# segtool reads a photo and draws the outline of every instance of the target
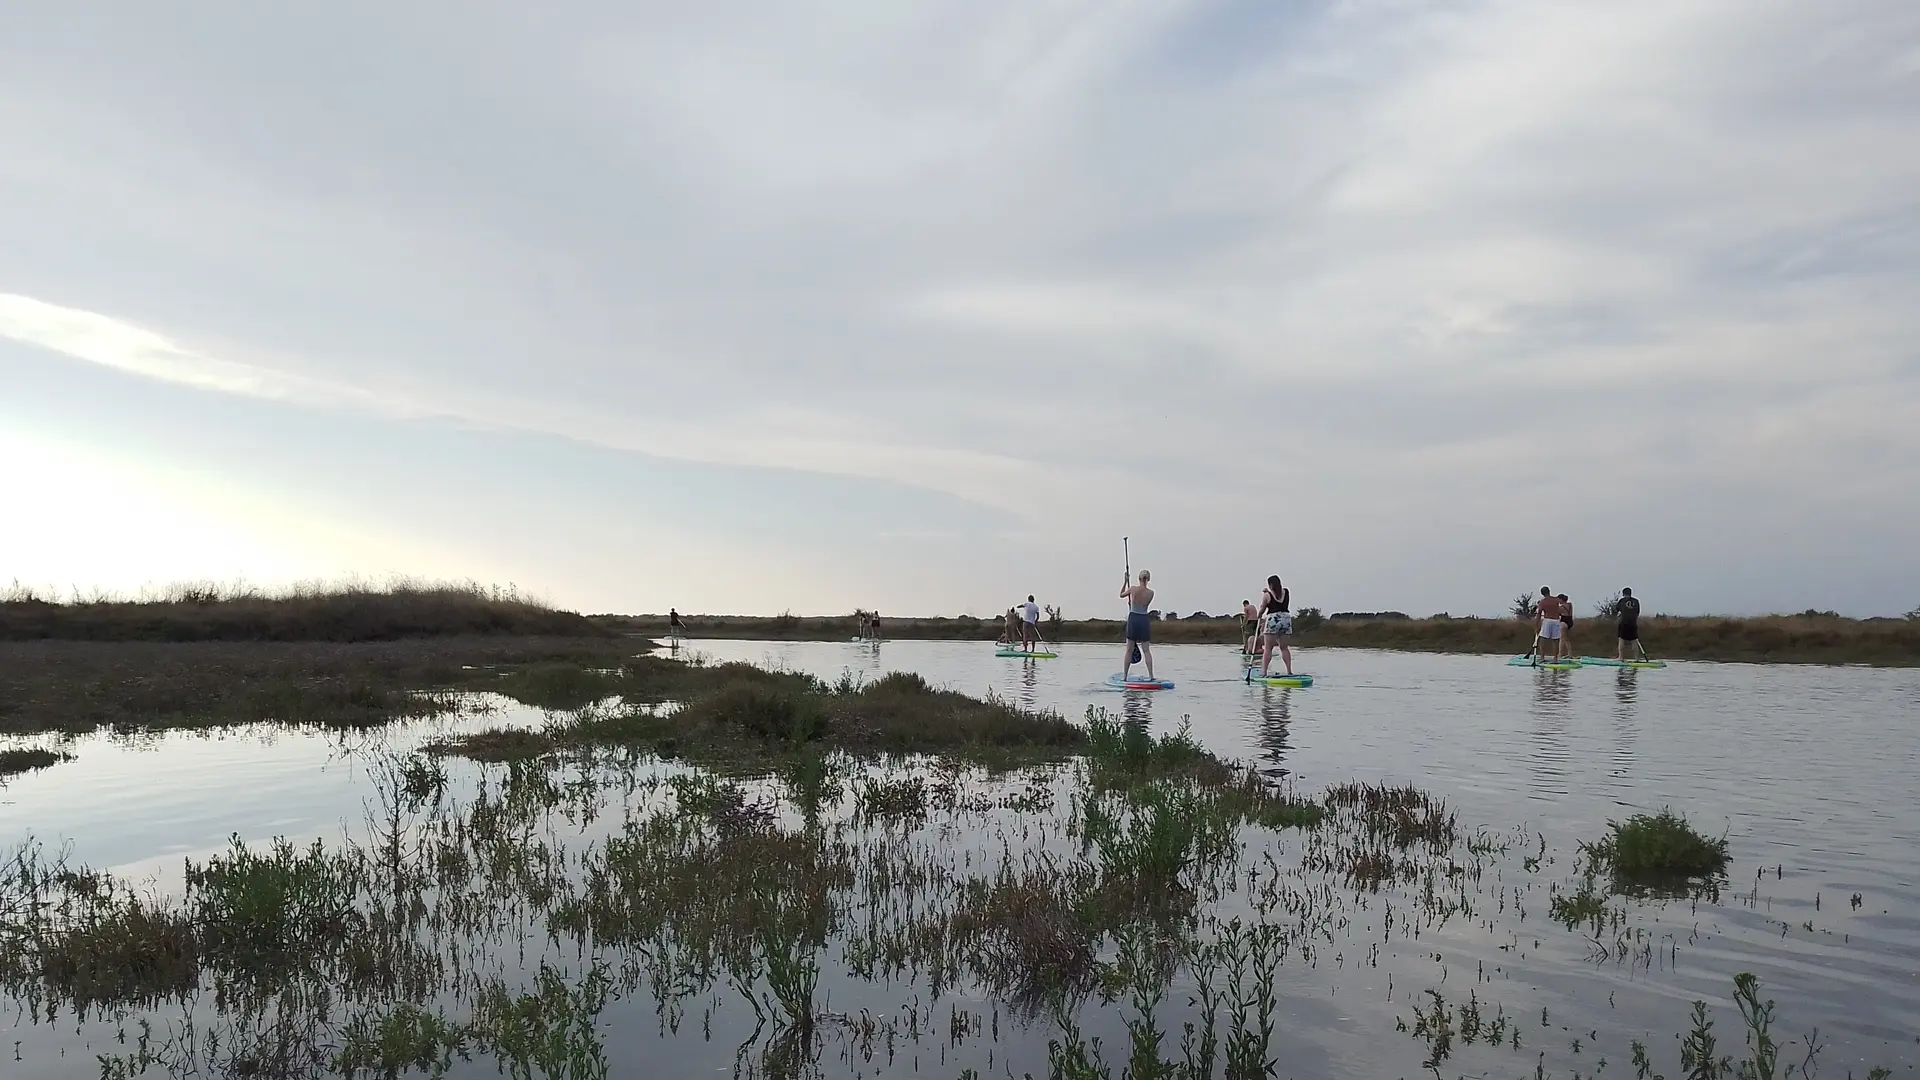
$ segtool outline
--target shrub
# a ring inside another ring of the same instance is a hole
[[[1529,593],[1522,593],[1513,600],[1510,608],[1511,612],[1516,619],[1525,620],[1533,618],[1537,613],[1537,603],[1535,597]]]
[[[1297,613],[1294,622],[1296,633],[1308,632],[1317,629],[1325,623],[1325,619],[1319,607],[1307,607]]]
[[[1708,838],[1692,828],[1683,817],[1665,808],[1658,815],[1636,814],[1623,823],[1609,821],[1610,834],[1593,843],[1582,842],[1580,847],[1596,867],[1603,867],[1611,871],[1617,885],[1632,887],[1669,881],[1711,878],[1723,872],[1729,860],[1726,838]]]

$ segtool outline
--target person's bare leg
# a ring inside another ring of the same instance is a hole
[[[1286,638],[1282,638],[1280,642],[1280,647],[1284,663],[1286,670],[1286,674],[1290,676],[1294,674],[1290,646]]]
[[[1261,678],[1266,679],[1269,675],[1274,642],[1273,636],[1263,633],[1261,637],[1262,649]]]
[[[1625,652],[1627,647],[1627,642],[1625,638],[1617,639],[1616,660],[1622,661],[1626,660]]]
[[[1127,640],[1123,646],[1123,655],[1122,682],[1126,681],[1129,672],[1132,664],[1132,655],[1134,644],[1131,640]]]
[[[1143,642],[1140,645],[1143,658],[1148,674],[1149,682],[1154,680],[1154,675],[1153,662],[1151,652],[1151,647],[1149,643]]]

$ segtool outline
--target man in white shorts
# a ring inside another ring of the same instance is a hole
[[[1037,628],[1039,612],[1034,595],[1030,594],[1021,611],[1023,623],[1022,630],[1024,647],[1027,652],[1035,651],[1038,639]]]
[[[1536,644],[1536,664],[1546,657],[1547,642],[1551,642],[1556,662],[1564,658],[1564,644],[1561,619],[1562,613],[1561,603],[1548,586],[1542,586],[1541,597],[1537,604],[1538,626]]]

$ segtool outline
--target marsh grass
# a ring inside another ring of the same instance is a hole
[[[186,643],[31,641],[0,648],[0,733],[87,732],[106,725],[121,730],[213,727],[266,721],[343,728],[366,728],[459,710],[449,691],[496,691],[507,675],[523,667],[562,663],[588,668],[622,664],[629,647],[618,639],[441,638],[371,643]],[[659,677],[649,665],[643,675],[627,679],[628,687],[647,688],[658,682],[704,678],[704,672],[687,667]]]
[[[310,583],[283,590],[266,590],[241,584],[181,583],[131,598],[106,594],[61,596],[19,585],[0,591],[0,640],[60,639],[94,641],[307,641],[358,642],[473,635],[603,637],[610,632],[576,613],[561,611],[509,587],[396,579],[381,585],[360,582]]]
[[[1726,837],[1710,838],[1693,829],[1684,817],[1667,808],[1656,814],[1636,814],[1624,822],[1608,822],[1610,833],[1595,842],[1581,842],[1580,850],[1593,866],[1610,872],[1615,887],[1621,891],[1662,893],[1677,890],[1683,893],[1692,887],[1713,882],[1723,875],[1729,859]]]
[[[73,760],[73,755],[63,751],[56,751],[38,747],[0,749],[0,778],[51,767],[62,762]]]
[[[627,666],[622,696],[643,684],[627,702],[586,708],[533,734],[488,731],[437,744],[434,751],[497,761],[544,755],[556,749],[625,747],[686,757],[704,764],[778,770],[796,753],[842,753],[864,758],[931,753],[948,760],[1007,769],[1066,758],[1084,746],[1085,732],[1053,713],[1025,711],[997,700],[980,700],[932,687],[916,675],[895,674],[864,684],[848,680],[839,689],[809,677],[731,664],[707,668],[660,662]],[[649,702],[668,690],[681,702],[677,709],[659,709]]]
[[[62,897],[65,905],[39,954],[39,973],[52,993],[70,1002],[81,1016],[103,1005],[149,1005],[191,991],[200,981],[199,945],[191,923],[183,914],[132,892],[119,884],[98,877],[70,879]]]
[[[354,1080],[361,1077],[395,1080],[400,1076],[418,1073],[438,1080],[450,1074],[456,1057],[463,1061],[471,1060],[468,1048],[474,1038],[470,1026],[453,1024],[440,1015],[405,1001],[382,1010],[368,1010],[356,1013],[342,1029],[342,1046],[332,1055],[331,1068],[341,1076]]]
[[[303,850],[280,838],[259,852],[243,843],[236,834],[227,851],[198,866],[189,865],[185,878],[193,899],[191,918],[200,931],[201,949],[242,975],[268,980],[285,980],[296,970],[333,955],[346,946],[348,935],[366,923],[356,904],[361,884],[354,864],[335,855],[318,840]]]

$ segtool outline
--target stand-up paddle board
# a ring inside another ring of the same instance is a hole
[[[1004,647],[996,648],[995,656],[1009,658],[1058,658],[1058,653],[1051,651],[1029,651]]]
[[[1109,686],[1131,690],[1153,690],[1172,689],[1175,685],[1172,681],[1151,679],[1145,676],[1131,675],[1124,677],[1118,673],[1109,676]]]
[[[1547,670],[1562,671],[1574,670],[1583,666],[1580,660],[1572,658],[1562,661],[1541,661],[1536,664],[1532,656],[1522,655],[1508,659],[1508,666],[1525,667],[1536,667]]]
[[[1311,687],[1314,682],[1314,675],[1301,673],[1290,674],[1275,673],[1262,677],[1256,668],[1246,672],[1246,680],[1249,684],[1286,687]]]
[[[1601,666],[1631,668],[1652,669],[1663,668],[1667,666],[1666,662],[1658,660],[1620,660],[1612,658],[1592,657],[1580,657],[1579,662],[1584,666]]]

